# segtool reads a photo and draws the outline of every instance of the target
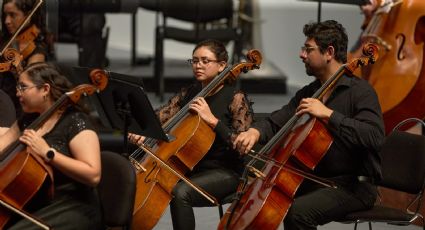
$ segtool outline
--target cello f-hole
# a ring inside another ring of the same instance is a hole
[[[403,48],[405,43],[405,39],[406,39],[404,34],[398,34],[396,37],[396,39],[399,43],[400,41],[400,48],[398,50],[397,55],[397,59],[400,60],[404,60],[405,58],[404,51],[403,53]]]
[[[158,166],[156,161],[155,161],[151,164],[153,164],[153,166],[151,170],[149,172],[144,179],[145,184],[146,183],[150,183],[151,181],[151,179],[149,179],[150,176],[157,167]]]

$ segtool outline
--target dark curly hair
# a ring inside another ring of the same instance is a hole
[[[345,28],[339,23],[333,20],[326,20],[328,21],[310,23],[305,25],[303,29],[303,32],[307,38],[314,39],[317,44],[320,48],[320,52],[324,53],[329,46],[334,47],[335,51],[335,60],[336,60],[342,63],[347,63],[347,51],[348,37]]]

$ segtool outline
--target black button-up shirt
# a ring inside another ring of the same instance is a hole
[[[381,174],[380,165],[381,159],[379,152],[384,139],[384,125],[380,105],[375,91],[365,80],[355,77],[344,75],[337,83],[334,90],[325,104],[334,111],[331,116],[327,126],[328,130],[334,139],[326,154],[319,163],[315,169],[315,174],[324,177],[349,176],[357,176],[361,175],[381,179]],[[295,113],[301,99],[311,97],[321,86],[320,81],[316,80],[298,91],[288,104],[284,106],[279,110],[275,111],[267,118],[261,121],[255,123],[251,126],[257,129],[261,132],[260,143],[265,143],[273,137],[280,129]]]

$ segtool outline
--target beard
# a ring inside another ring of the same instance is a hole
[[[305,66],[305,70],[307,75],[309,76],[313,76],[314,74],[314,70],[310,67],[311,66],[306,63]]]

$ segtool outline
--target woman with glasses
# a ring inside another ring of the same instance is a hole
[[[189,103],[189,108],[200,116],[217,134],[214,143],[205,156],[187,176],[191,181],[211,195],[220,200],[236,191],[243,165],[242,159],[238,153],[230,148],[231,139],[238,133],[247,130],[253,119],[252,104],[243,92],[235,90],[234,85],[225,85],[215,94],[206,98],[193,98],[227,66],[228,54],[224,45],[216,40],[206,40],[197,44],[192,53],[192,58],[188,60],[192,68],[196,82],[192,85],[183,89],[176,95],[169,100],[168,104],[157,110],[157,114],[162,124],[166,122],[184,106]],[[210,202],[186,183],[181,181],[174,187],[172,200],[170,204],[171,213],[174,229],[195,229],[195,221],[193,207],[200,207],[211,206]],[[145,138],[131,133],[129,137],[130,142],[141,144]]]
[[[60,97],[71,89],[71,83],[62,75],[49,65],[44,63],[36,63],[28,66],[19,76],[17,86],[17,94],[24,113],[0,138],[0,153],[4,154],[7,146],[17,140],[26,145],[26,150],[39,158],[52,168],[54,181],[54,191],[53,196],[46,196],[47,192],[42,189],[35,195],[25,207],[25,209],[55,229],[75,229],[77,225],[79,229],[99,229],[101,221],[100,211],[94,187],[99,183],[101,174],[100,151],[99,139],[87,115],[76,106],[71,106],[54,112],[38,130],[26,129],[39,115],[49,110]],[[14,217],[8,224],[7,229],[39,229],[38,226],[27,220]]]
[[[44,62],[48,56],[53,51],[52,46],[52,42],[48,38],[47,34],[43,9],[45,7],[41,6],[35,12],[27,24],[12,42],[9,48],[16,48],[23,57],[21,64],[24,69],[27,64],[38,62]],[[20,26],[36,4],[37,0],[2,0],[2,28],[0,39],[0,43],[3,47],[17,31]],[[14,103],[17,117],[21,115],[22,111],[16,96],[16,88],[15,90],[17,74],[13,72],[4,72],[0,74],[0,89],[4,90],[11,98]]]

